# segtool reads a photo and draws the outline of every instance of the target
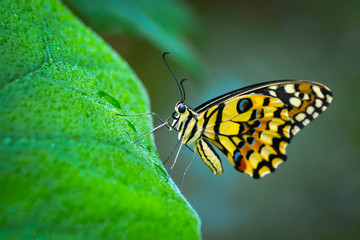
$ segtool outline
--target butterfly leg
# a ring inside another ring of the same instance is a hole
[[[177,144],[175,146],[170,153],[166,160],[165,159],[162,163],[164,166],[166,163],[172,156],[179,144],[180,144],[181,140],[178,140]]]
[[[182,189],[183,181],[187,171],[188,171],[188,170],[194,159],[196,155],[196,153],[195,151],[191,160],[187,166],[184,172],[183,171],[180,187],[180,191],[182,194]]]
[[[181,149],[183,145],[183,144],[182,142],[179,148],[174,161],[169,170],[169,174],[167,180],[167,182],[171,174],[171,172],[173,168],[174,167],[179,155]]]
[[[184,145],[193,153],[197,153],[187,145]]]
[[[117,114],[115,115],[127,117],[130,116],[141,116],[150,115],[150,114],[156,117],[156,119],[160,121],[162,124],[156,127],[149,132],[144,135],[140,138],[135,141],[134,143],[136,143],[148,135],[152,133],[165,126],[169,129],[173,129],[173,127],[169,124],[168,120],[172,117],[171,116],[165,121],[161,120],[156,114],[157,113],[149,112],[151,113],[146,113],[130,115],[123,115],[115,113]]]
[[[140,138],[135,141],[134,144],[135,144],[148,135],[154,132],[155,132],[160,129],[164,126],[166,126],[167,122],[164,123],[156,127],[144,135]]]
[[[159,122],[163,124],[166,123],[168,124],[164,125],[169,129],[170,129],[170,126],[169,126],[167,121],[170,119],[168,119],[165,121],[161,120],[160,117],[158,117],[156,113],[152,112],[149,113],[136,114],[130,115],[124,115],[116,113],[116,115],[125,117],[130,116],[143,116],[150,115],[150,114],[154,116]]]

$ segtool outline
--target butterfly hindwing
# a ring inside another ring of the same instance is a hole
[[[215,106],[208,110],[204,117],[207,118],[208,113],[210,117],[209,122],[215,124],[207,124],[203,133],[204,138],[208,139],[224,153],[236,169],[249,174],[254,177],[260,177],[274,170],[280,162],[285,161],[285,148],[290,140],[290,126],[291,122],[287,110],[282,102],[277,98],[269,96],[257,94],[251,94],[238,97],[232,98],[225,101],[223,107],[218,108]]]
[[[203,138],[211,142],[224,153],[235,168],[240,171],[246,173],[255,178],[259,178],[275,170],[280,163],[286,160],[285,148],[295,134],[323,111],[331,101],[331,91],[322,85],[306,81],[292,81],[287,81],[264,83],[262,86],[258,85],[252,89],[247,87],[246,90],[232,96],[228,95],[216,104],[208,104],[199,115],[199,119],[203,118],[204,123]]]

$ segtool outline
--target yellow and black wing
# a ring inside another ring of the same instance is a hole
[[[259,178],[274,171],[280,163],[286,160],[286,154],[285,149],[294,135],[327,108],[332,99],[332,94],[329,88],[321,84],[309,81],[291,80],[282,80],[259,84],[236,90],[220,96],[205,103],[194,109],[198,114],[199,124],[203,126],[201,138],[212,143],[224,153],[235,168],[240,171],[246,173],[255,178]]]

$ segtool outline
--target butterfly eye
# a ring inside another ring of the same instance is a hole
[[[185,105],[184,104],[180,104],[178,107],[179,114],[180,113],[184,113],[186,109]]]

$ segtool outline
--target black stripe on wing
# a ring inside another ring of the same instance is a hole
[[[195,111],[199,113],[204,111],[211,107],[220,103],[226,100],[227,99],[232,97],[236,95],[239,95],[251,92],[255,92],[255,90],[256,90],[267,87],[270,85],[278,84],[287,83],[299,82],[299,80],[292,80],[288,79],[290,80],[276,80],[263,83],[260,83],[249,86],[232,91],[219,96],[208,101],[202,104],[195,108],[194,109]],[[311,83],[310,81],[300,81],[302,82],[306,82]]]

